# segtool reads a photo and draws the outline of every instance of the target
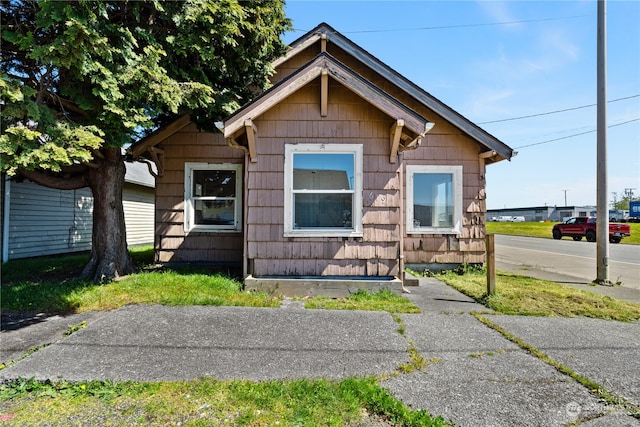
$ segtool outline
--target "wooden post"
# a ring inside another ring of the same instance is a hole
[[[491,295],[495,294],[496,289],[496,280],[495,257],[495,247],[494,234],[486,234],[486,259],[487,281],[487,294]]]

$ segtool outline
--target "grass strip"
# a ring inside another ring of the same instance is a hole
[[[545,238],[552,239],[552,229],[555,222],[523,222],[519,223],[513,222],[494,222],[490,221],[486,223],[486,232],[494,234],[514,235],[519,236]],[[621,244],[640,244],[640,223],[629,223],[631,230],[631,236],[622,239]],[[566,237],[563,239],[570,239]]]
[[[158,271],[148,269],[153,258],[153,247],[142,247],[129,250],[138,265],[147,266],[146,270],[106,284],[99,284],[74,278],[79,274],[89,254],[75,254],[11,261],[3,265],[3,281],[0,290],[0,300],[3,312],[17,312],[67,313],[110,310],[131,304],[157,304],[173,306],[199,305],[218,306],[280,307],[281,297],[275,294],[243,291],[241,282],[230,272],[212,272],[189,268]],[[387,289],[374,293],[363,289],[347,298],[337,299],[318,297],[306,299],[306,308],[354,310],[385,311],[392,313],[419,313],[420,309],[407,299]]]
[[[586,317],[629,322],[640,320],[640,305],[624,301],[549,281],[499,272],[496,278],[496,293],[492,295],[486,295],[486,272],[482,269],[465,268],[460,272],[451,271],[436,275],[435,277],[482,304],[495,311],[504,314],[555,317]]]
[[[362,289],[346,298],[332,298],[319,296],[308,299],[305,303],[305,308],[310,309],[326,309],[349,310],[384,311],[391,313],[421,313],[420,309],[410,301],[388,289],[382,289],[375,293]]]
[[[279,307],[280,298],[266,293],[242,292],[240,283],[233,278],[218,274],[183,274],[177,271],[166,271],[162,272],[145,272],[130,275],[120,280],[102,285],[80,280],[71,280],[62,283],[56,282],[25,281],[0,287],[3,311],[23,312],[28,311],[53,312],[78,312],[110,310],[130,304],[158,304],[174,306],[185,305],[239,306],[260,307]]]
[[[379,386],[375,378],[354,378],[341,381],[317,380],[270,381],[264,382],[238,381],[220,381],[209,378],[202,378],[194,381],[149,383],[98,381],[77,383],[61,382],[39,382],[32,379],[21,379],[9,384],[0,385],[0,416],[17,426],[38,424],[44,420],[51,425],[100,425],[125,426],[142,424],[152,426],[177,425],[189,426],[214,425],[256,426],[343,426],[357,423],[369,416],[403,426],[415,427],[447,426],[442,417],[432,417],[424,410],[412,411]]]
[[[640,419],[640,406],[634,404],[608,390],[600,384],[584,376],[577,373],[561,363],[551,358],[543,352],[510,333],[501,327],[480,314],[471,312],[471,314],[479,321],[488,327],[498,332],[521,348],[553,367],[561,373],[570,377],[585,387],[590,391],[609,404],[618,406],[628,411],[631,416]]]

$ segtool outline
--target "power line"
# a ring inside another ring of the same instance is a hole
[[[530,115],[496,120],[476,123],[480,125],[503,122],[517,120],[530,118],[559,113],[571,111],[595,106],[598,104],[589,104],[586,105],[564,109]],[[624,100],[640,97],[640,94],[614,99],[607,102],[611,103]]]
[[[517,147],[513,149],[518,149],[530,147],[558,141],[596,132],[596,128],[591,130],[587,131],[562,137],[530,144]],[[633,119],[623,122],[607,126],[607,128],[611,128],[619,126],[633,122],[640,121],[640,117]]]
[[[467,24],[461,24],[442,26],[421,27],[409,28],[381,29],[364,30],[342,31],[339,33],[346,34],[377,33],[395,32],[420,31],[465,28],[481,27],[518,24],[551,21],[589,17],[591,15],[578,15],[573,16],[550,18],[545,18],[525,20],[507,21],[489,23]],[[292,30],[307,33],[310,30],[304,30],[295,28]]]

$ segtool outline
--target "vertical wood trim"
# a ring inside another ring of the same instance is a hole
[[[402,134],[402,130],[404,126],[404,120],[400,119],[397,119],[396,123],[391,126],[390,133],[390,158],[389,160],[392,164],[397,162],[398,152],[400,139]]]
[[[256,144],[256,140],[257,128],[254,124],[251,119],[244,120],[244,123],[245,128],[247,137],[248,145],[249,156],[252,163],[257,163]]]
[[[248,223],[249,197],[249,165],[247,161],[247,155],[244,158],[244,180],[242,188],[243,190],[243,225],[242,223],[243,243],[242,265],[243,271],[243,278],[248,277],[248,243],[249,227]]]
[[[322,71],[321,78],[321,117],[327,117],[328,103],[328,72],[326,69]]]
[[[326,52],[327,48],[327,35],[328,34],[324,33],[322,34],[321,35],[321,52]]]
[[[486,168],[486,159],[491,158],[492,158],[497,155],[496,151],[493,150],[491,151],[484,152],[479,154],[479,176],[480,180],[485,180]]]
[[[404,201],[404,163],[402,158],[400,165],[398,173],[399,187],[399,208],[400,212],[399,219],[399,270],[398,274],[403,286],[403,290],[407,290],[404,287],[405,280],[404,263],[404,254],[405,232],[403,211]]]
[[[496,290],[496,280],[495,257],[495,243],[494,234],[486,234],[486,258],[487,280],[487,294],[491,295],[495,294]]]

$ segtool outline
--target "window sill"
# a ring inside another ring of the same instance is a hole
[[[430,229],[412,230],[407,230],[407,235],[459,235],[462,233],[461,230],[455,229],[448,229],[443,228],[441,229],[435,228]]]
[[[241,233],[242,231],[243,230],[233,229],[225,229],[197,228],[192,228],[190,229],[185,231],[186,234],[197,233],[226,233],[224,234],[233,233]]]
[[[295,230],[293,231],[285,231],[283,235],[285,237],[300,237],[304,238],[315,237],[329,238],[336,237],[348,237],[359,238],[363,237],[363,232],[345,231],[316,230]]]

